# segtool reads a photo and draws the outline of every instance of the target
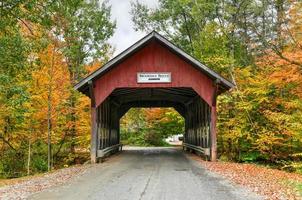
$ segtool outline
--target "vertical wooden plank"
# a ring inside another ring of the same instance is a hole
[[[97,111],[97,150],[99,150],[102,148],[100,147],[101,141],[101,106],[98,106]]]
[[[211,161],[216,161],[217,159],[217,131],[216,127],[217,115],[216,105],[217,99],[218,83],[216,80],[215,85],[215,90],[213,94],[212,100],[211,111],[210,115],[211,115],[210,127],[211,129]]]
[[[120,142],[120,117],[118,117],[117,124],[117,144],[121,143]]]
[[[206,124],[207,122],[207,128],[208,126],[207,131],[207,139],[208,137],[207,142],[207,148],[211,148],[211,108],[208,104],[207,106],[207,120]]]
[[[201,145],[203,148],[203,138],[204,126],[204,122],[203,124],[204,119],[203,108],[204,103],[202,100],[201,105],[201,109],[200,107],[201,111],[200,109],[201,115]]]
[[[190,142],[189,141],[189,108],[187,108],[186,119],[186,143]]]
[[[192,119],[193,121],[192,110],[192,104],[190,107],[190,123],[189,121],[190,125],[190,144],[194,143],[193,142],[193,137],[192,130],[193,126]]]
[[[112,127],[113,129],[112,122],[112,106],[109,102],[109,133],[108,142],[110,147],[112,144]]]
[[[108,129],[110,129],[109,118],[109,103],[107,100],[106,107],[106,147],[107,147],[111,146],[109,144],[109,134],[110,130]]]
[[[199,102],[199,116],[200,114],[199,123],[199,128],[200,142],[199,141],[201,147],[202,145],[202,102],[200,97]]]
[[[206,145],[208,148],[209,146],[207,146],[209,143],[209,139],[210,140],[208,137],[211,130],[210,124],[211,120],[211,116],[209,115],[210,111],[209,110],[211,109],[209,105],[207,103],[206,106],[206,114],[205,112],[206,118],[206,123],[205,121],[206,125],[206,136],[207,138]]]
[[[115,111],[114,126],[115,130],[116,130],[114,138],[115,138],[114,143],[114,144],[118,144],[118,127],[119,121],[117,111],[117,107]]]
[[[91,163],[97,163],[97,119],[98,121],[97,114],[97,108],[96,106],[94,93],[93,86],[93,82],[91,81],[90,80],[88,84],[89,86],[89,90],[91,101],[91,145],[90,149]]]
[[[194,105],[192,102],[191,106],[192,104],[191,109],[192,107],[192,143],[191,144],[195,145],[195,114]]]
[[[110,127],[109,142],[110,146],[115,144],[114,140],[115,128],[114,124],[115,116],[115,107],[111,102],[110,105]]]
[[[188,105],[187,114],[187,139],[186,143],[189,143],[190,142],[190,138],[189,134],[191,133],[189,133],[190,127],[190,109]]]
[[[99,107],[99,132],[98,130],[99,134],[99,149],[102,149],[102,103]]]
[[[91,145],[90,149],[91,163],[97,163],[97,108],[95,107],[91,107]]]
[[[198,98],[195,102],[195,145],[199,146],[197,145],[199,145],[198,142],[199,139],[198,134]]]
[[[209,120],[209,115],[208,117],[209,108],[207,103],[205,103],[204,113],[205,117],[205,123],[204,121],[205,125],[204,139],[205,137],[204,142],[204,144],[205,148],[209,147],[208,145],[209,137],[208,139],[209,134],[208,134],[210,130],[209,129],[209,122],[208,124]]]
[[[209,125],[208,120],[209,122],[208,109],[209,109],[208,104],[204,103],[204,146],[205,148],[209,146],[207,146],[208,139]]]
[[[183,139],[183,143],[187,143],[187,126],[188,128],[187,120],[188,116],[187,113],[188,113],[186,108],[186,112],[184,118],[185,125],[184,123],[185,127],[184,135]]]
[[[111,119],[110,108],[110,103],[108,100],[108,115],[107,113],[108,119],[107,117],[108,121],[108,124],[107,122],[108,126],[108,135],[107,142],[108,146],[111,146],[110,141],[110,137],[111,127],[111,123],[110,125],[111,120],[109,119]]]
[[[192,128],[191,129],[192,135],[192,139],[191,144],[195,145],[193,144],[195,144],[195,140],[194,125],[194,113],[195,115],[194,110],[194,106],[195,105],[191,104],[191,122]]]
[[[103,124],[104,128],[103,129],[103,146],[104,150],[106,147],[106,131],[107,127],[106,122],[106,113],[107,115],[106,110],[106,99],[104,102],[104,108],[103,106],[104,110],[103,108],[104,112],[103,113],[104,115],[103,120],[104,118]]]
[[[209,130],[210,132],[209,123],[209,118],[208,111],[209,113],[209,108],[208,104],[205,103],[205,108],[204,112],[205,118],[205,127],[204,138],[205,136],[204,143],[204,147],[206,148],[210,147],[208,146],[209,136]]]
[[[111,144],[116,144],[116,139],[117,129],[116,124],[115,122],[117,121],[116,112],[116,107],[113,107],[112,110],[112,117],[111,121],[112,127],[114,130],[115,131],[111,133],[112,137]]]
[[[101,129],[101,148],[99,149],[104,149],[104,103],[102,103],[100,109],[101,107],[100,112],[100,114],[101,118],[100,123],[101,127],[100,125]]]
[[[108,146],[108,103],[106,100],[105,109],[105,128],[106,126],[105,131],[105,148],[109,147]]]
[[[211,161],[216,161],[217,159],[217,133],[216,126],[217,116],[216,105],[211,107],[211,127],[210,125],[211,129]]]
[[[199,145],[200,147],[202,145],[201,140],[202,137],[201,132],[202,134],[201,130],[202,132],[201,125],[202,114],[201,111],[201,98],[199,98],[198,103],[198,108],[199,118],[198,127],[199,141]]]
[[[194,113],[193,106],[191,103],[191,144],[194,144],[194,121],[193,123],[194,117]]]
[[[106,117],[107,117],[106,114],[107,116],[106,109],[106,101],[104,101],[104,122],[103,137],[103,144],[104,146],[103,147],[105,150],[106,146],[106,130],[107,132]]]
[[[216,161],[217,159],[217,130],[216,126],[217,118],[217,112],[216,108],[218,91],[218,85],[220,81],[218,80],[216,80],[215,83],[215,87],[212,98],[212,101],[210,113],[210,134],[211,152],[211,161]]]
[[[199,131],[199,99],[197,99],[196,102],[196,133],[197,137],[196,141],[197,141],[196,145],[199,146],[200,145],[199,140],[200,142]]]
[[[191,108],[189,105],[188,109],[189,107],[188,112],[188,143],[191,144]]]
[[[205,147],[204,143],[205,139],[205,104],[206,103],[202,102],[202,111],[201,109],[202,113],[202,147]]]
[[[187,143],[190,143],[190,131],[189,133],[190,127],[190,109],[188,105],[187,116]]]

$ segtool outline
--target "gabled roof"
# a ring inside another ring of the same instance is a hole
[[[83,79],[74,86],[75,89],[85,94],[88,94],[88,82],[92,81],[99,78],[101,76],[115,66],[120,63],[124,60],[132,55],[139,50],[147,45],[150,41],[156,40],[162,44],[176,54],[191,64],[209,77],[214,81],[216,81],[223,90],[228,90],[236,86],[232,82],[224,78],[191,56],[176,46],[161,35],[155,31],[153,31],[138,41],[118,55],[112,59],[104,65]]]

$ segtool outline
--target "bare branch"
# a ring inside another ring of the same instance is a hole
[[[18,151],[11,145],[13,144],[9,144],[11,143],[3,137],[5,136],[0,135],[0,139],[12,149],[15,151]]]
[[[262,35],[258,33],[256,28],[257,27],[253,26],[252,25],[254,33],[256,34],[263,44],[267,49],[271,49],[274,53],[282,59],[290,63],[291,64],[296,65],[300,67],[302,70],[302,63],[290,59],[283,54],[276,45],[271,42],[268,42],[265,38],[264,39]]]

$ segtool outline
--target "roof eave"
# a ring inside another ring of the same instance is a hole
[[[203,70],[204,74],[205,72],[211,79],[216,81],[219,80],[227,89],[228,90],[234,87],[235,85],[231,82],[224,78],[214,71],[203,64],[199,61],[183,51],[183,50],[178,47],[174,45],[169,41],[165,38],[158,34],[156,34],[155,37],[160,41],[166,45],[173,51],[179,55],[183,57],[187,60],[192,64],[199,67],[199,68]]]
[[[201,71],[207,75],[213,80],[220,82],[220,84],[225,91],[229,90],[235,86],[233,83],[224,78],[214,71],[207,67],[196,59],[189,55],[155,31],[153,31],[138,41],[118,55],[112,59],[104,65],[83,79],[78,83],[74,87],[74,89],[79,91],[87,95],[88,94],[87,89],[88,91],[87,82],[96,79],[108,70],[113,66],[121,62],[125,59],[133,54],[143,47],[153,39],[156,39],[165,45],[171,50],[184,58],[192,64],[198,67]]]
[[[79,90],[81,90],[81,87],[88,83],[89,80],[93,80],[94,79],[110,68],[111,66],[115,65],[123,60],[127,57],[128,57],[134,53],[139,49],[146,45],[146,43],[150,42],[153,37],[154,37],[155,33],[154,31],[152,32],[141,39],[125,50],[121,53],[119,54],[104,65],[86,77],[84,78],[78,83],[74,86],[74,89]]]

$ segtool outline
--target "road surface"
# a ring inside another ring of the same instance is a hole
[[[98,164],[88,169],[87,172],[66,184],[49,189],[31,196],[29,199],[53,199],[76,200],[85,199],[94,200],[192,200],[237,200],[241,199],[248,200],[260,199],[262,198],[242,188],[235,187],[220,177],[212,174],[203,168],[200,163],[189,158],[178,148],[129,148],[116,156],[110,157],[106,162]]]

